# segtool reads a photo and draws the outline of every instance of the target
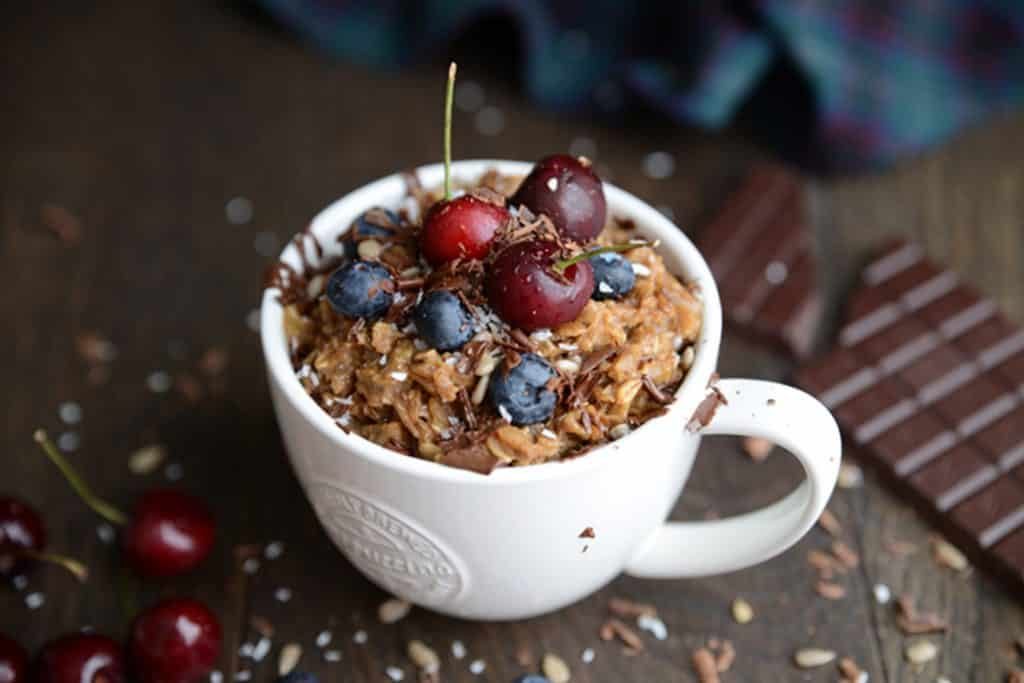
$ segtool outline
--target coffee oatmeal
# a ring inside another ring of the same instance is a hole
[[[426,237],[425,227],[442,201],[408,177],[409,201],[397,212],[371,207],[342,238],[347,257],[320,264],[323,252],[308,233],[295,238],[305,257],[301,273],[280,262],[272,269],[268,285],[280,289],[289,349],[296,375],[304,388],[341,428],[402,454],[485,473],[502,466],[519,466],[572,457],[622,436],[664,411],[691,364],[701,323],[701,305],[695,292],[668,271],[655,246],[636,240],[631,223],[610,218],[595,240],[567,240],[556,222],[516,202],[521,180],[488,173],[459,197],[507,212],[508,220],[499,226],[483,258],[469,258],[466,251],[445,263],[430,265],[420,248]],[[545,310],[523,319],[523,298],[512,307],[494,304],[508,292],[490,282],[501,269],[501,256],[525,245],[539,243],[560,262],[546,269],[559,288],[592,276],[571,318],[545,327]],[[614,245],[622,252],[603,257],[595,252]],[[582,254],[586,262],[564,265]],[[502,318],[525,321],[514,326]],[[620,273],[607,270],[618,263]]]

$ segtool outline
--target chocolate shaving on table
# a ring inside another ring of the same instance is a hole
[[[897,624],[905,635],[918,635],[945,632],[951,627],[948,622],[933,612],[919,612],[913,598],[907,595],[901,595],[896,602],[897,618]]]
[[[672,402],[672,397],[664,393],[646,373],[642,377],[643,386],[655,401],[664,405]]]
[[[581,531],[578,537],[581,538],[588,538],[592,539],[597,537],[593,528],[593,527],[588,526]]]
[[[600,627],[599,636],[603,641],[611,641],[614,637],[618,639],[629,648],[637,652],[645,650],[645,646],[642,640],[638,634],[621,620],[616,618],[610,618]]]
[[[715,386],[710,386],[710,391],[698,405],[687,425],[687,430],[691,432],[696,432],[710,424],[716,413],[720,405],[727,405],[728,401],[719,389]]]
[[[720,683],[718,666],[714,656],[709,649],[701,647],[694,651],[692,657],[692,661],[693,667],[698,677],[699,683]]]
[[[657,617],[657,608],[652,604],[636,602],[625,598],[611,598],[608,604],[608,611],[621,618],[628,619],[635,619],[642,616]]]

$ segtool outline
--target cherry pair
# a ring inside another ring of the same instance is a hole
[[[215,616],[201,603],[186,599],[170,599],[159,603],[139,615],[133,624],[128,649],[130,664],[126,660],[124,648],[114,639],[99,634],[79,633],[62,636],[44,645],[34,664],[34,683],[122,683],[128,680],[129,667],[141,683],[193,683],[210,672],[215,664],[221,645],[221,627]],[[0,634],[0,683],[29,683],[28,655],[15,641]]]
[[[72,487],[89,507],[108,522],[123,528],[123,549],[128,562],[143,576],[162,577],[180,574],[193,569],[210,553],[214,542],[215,526],[212,514],[203,502],[191,495],[168,489],[155,489],[145,492],[137,502],[130,517],[111,504],[97,497],[62,455],[43,430],[37,430],[34,437],[48,457],[61,471]]]

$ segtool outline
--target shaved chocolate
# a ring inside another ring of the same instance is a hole
[[[806,221],[801,187],[797,177],[777,167],[765,165],[754,169],[704,229],[697,243],[718,282],[726,318],[742,334],[798,357],[806,356],[812,347],[822,314],[822,302],[817,283],[816,262],[810,243],[810,233]]]
[[[876,468],[923,510],[942,530],[946,536],[977,563],[1003,575],[1020,591],[1024,582],[1024,331],[999,313],[994,303],[959,281],[955,274],[928,261],[919,245],[899,242],[888,245],[862,272],[860,287],[852,294],[836,349],[797,371],[797,384],[814,393],[833,411],[850,441],[858,447],[854,453]],[[908,633],[924,633],[943,628],[943,620],[905,616],[900,626]]]
[[[687,426],[687,430],[691,432],[696,432],[710,424],[720,405],[729,403],[721,392],[716,386],[711,386],[709,392],[696,408]]]

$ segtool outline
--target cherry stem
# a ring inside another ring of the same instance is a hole
[[[33,436],[49,459],[55,464],[78,495],[92,510],[110,523],[122,526],[127,524],[127,516],[116,507],[96,496],[67,460],[66,460],[43,429],[37,429]]]
[[[79,582],[84,583],[88,580],[89,574],[88,568],[81,562],[72,558],[52,553],[30,550],[17,550],[14,554],[20,557],[24,557],[32,560],[56,565],[64,569],[74,576]]]
[[[444,140],[443,144],[444,164],[444,200],[451,200],[450,172],[451,160],[451,145],[452,111],[454,95],[454,85],[457,68],[456,63],[452,62],[449,68],[445,99],[444,128]]]
[[[635,241],[626,243],[607,246],[602,247],[588,251],[581,252],[569,258],[558,261],[552,266],[553,270],[558,273],[562,273],[571,266],[581,262],[599,254],[625,252],[638,248],[643,247],[653,246],[653,243],[642,241]]]

